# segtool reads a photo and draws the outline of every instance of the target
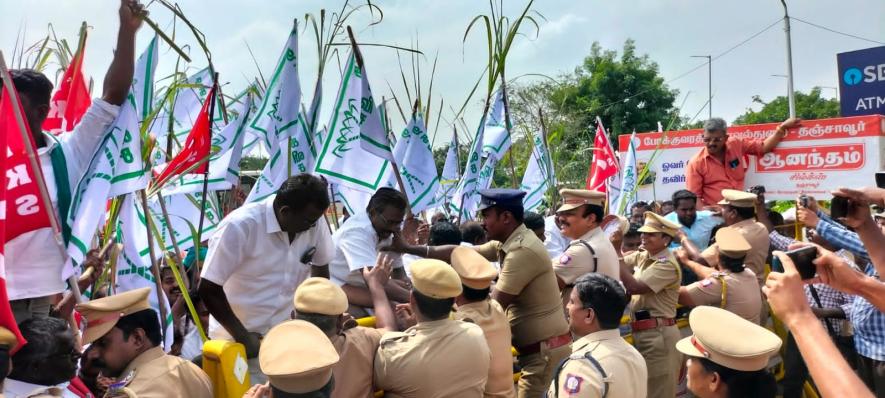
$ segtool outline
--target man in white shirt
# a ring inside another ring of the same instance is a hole
[[[116,119],[120,106],[127,96],[133,76],[135,36],[142,23],[140,15],[143,7],[136,0],[122,0],[119,12],[120,23],[113,60],[105,76],[102,97],[93,100],[92,105],[72,132],[56,136],[43,132],[42,125],[48,114],[52,83],[42,73],[28,69],[10,70],[14,85],[19,93],[23,110],[35,144],[52,207],[60,221],[65,223],[69,209],[72,189],[76,187],[109,126]],[[51,307],[50,297],[65,290],[62,272],[66,260],[54,243],[55,239],[52,229],[47,227],[23,234],[7,242],[5,248],[5,275],[9,299],[17,322],[22,322],[32,316],[47,316]]]
[[[362,310],[374,307],[371,295],[361,273],[363,268],[374,266],[380,249],[390,245],[393,235],[401,231],[406,211],[406,198],[399,191],[389,188],[380,188],[371,198],[365,212],[361,212],[348,219],[332,236],[335,246],[335,255],[329,266],[332,281],[341,286],[347,295],[350,306],[349,313],[356,317],[365,316],[369,312]],[[392,265],[391,281],[386,286],[386,291],[391,301],[408,304],[411,284],[405,272],[400,254],[395,254],[396,258]]]
[[[328,188],[325,180],[303,172],[285,181],[277,193],[261,202],[248,204],[235,210],[222,220],[217,231],[211,239],[198,290],[211,315],[208,332],[211,339],[233,340],[244,344],[248,358],[252,384],[264,383],[266,377],[260,373],[257,358],[261,337],[274,326],[289,319],[294,308],[293,301],[295,289],[310,276],[327,276],[333,249],[329,228],[323,215],[329,205]]]
[[[50,317],[35,317],[19,324],[22,335],[28,342],[12,357],[12,370],[3,385],[3,396],[7,398],[44,397],[76,397],[66,389],[69,382],[76,374],[78,360],[81,355],[77,345],[73,331],[64,320]]]

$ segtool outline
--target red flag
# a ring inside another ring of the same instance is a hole
[[[83,57],[85,50],[85,40],[84,45],[76,55],[64,74],[58,89],[53,96],[50,102],[50,111],[42,126],[43,129],[57,135],[62,133],[71,131],[79,122],[91,104],[90,96],[82,70]]]
[[[211,139],[209,107],[215,100],[215,87],[213,86],[209,93],[197,118],[194,125],[187,138],[182,149],[168,164],[156,180],[159,183],[184,172],[195,165],[202,160],[205,160],[202,164],[190,172],[200,174],[208,172],[208,157],[210,153],[211,145]]]
[[[586,189],[605,193],[607,190],[606,180],[611,177],[617,174],[618,169],[616,157],[607,133],[604,129],[601,120],[597,119],[597,130],[594,142],[593,160],[590,166],[586,182]]]
[[[19,343],[16,350],[26,343],[19,330],[10,307],[5,280],[5,242],[29,231],[50,226],[49,216],[39,197],[38,177],[34,174],[27,157],[27,150],[14,113],[13,103],[21,112],[21,106],[16,93],[11,99],[7,92],[7,88],[3,86],[3,91],[0,95],[0,152],[8,155],[0,157],[0,209],[0,326],[10,330],[16,337]],[[23,124],[27,137],[32,140],[27,124]]]

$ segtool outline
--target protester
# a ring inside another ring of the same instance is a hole
[[[641,243],[641,232],[638,231],[642,226],[642,224],[630,224],[628,231],[623,236],[620,242],[616,239],[612,240],[613,245],[616,249],[620,247],[620,251],[623,255],[627,255],[640,249]]]
[[[151,288],[142,288],[76,305],[87,325],[83,335],[83,343],[96,347],[97,360],[95,365],[101,368],[103,374],[126,382],[121,386],[114,386],[108,395],[115,396],[119,394],[142,397],[199,398],[213,398],[211,383],[207,375],[191,362],[163,353],[159,317],[147,301]]]
[[[722,190],[729,189],[743,191],[746,172],[748,165],[745,159],[746,155],[761,156],[773,150],[786,136],[787,130],[801,126],[801,119],[790,118],[779,125],[774,133],[763,140],[749,140],[728,137],[726,122],[720,118],[712,118],[705,122],[703,128],[703,136],[704,147],[689,160],[685,173],[687,190],[699,195],[698,208],[713,205],[723,199]]]
[[[81,356],[74,333],[65,320],[49,317],[33,317],[19,324],[20,331],[27,342],[12,358],[12,368],[3,386],[3,396],[7,398],[25,398],[37,396],[61,396],[66,389],[69,381],[76,376],[78,360]]]
[[[466,247],[458,247],[453,250],[451,265],[461,278],[462,292],[455,300],[457,308],[452,314],[454,319],[476,324],[482,329],[490,352],[490,363],[488,379],[484,392],[486,398],[509,398],[516,397],[513,380],[513,359],[511,351],[511,330],[502,306],[489,297],[492,282],[498,275],[497,269],[477,252]]]
[[[263,201],[246,205],[234,211],[223,220],[210,240],[209,251],[201,274],[199,292],[211,314],[208,333],[210,338],[236,341],[244,344],[249,362],[252,383],[263,383],[265,379],[260,373],[257,360],[261,336],[274,326],[288,319],[293,309],[292,299],[296,287],[309,276],[328,275],[327,267],[334,252],[329,230],[323,215],[329,204],[327,183],[318,177],[303,172],[286,180],[278,192]]]
[[[461,243],[463,238],[462,234],[458,227],[452,223],[447,221],[442,221],[431,225],[430,232],[427,244],[432,246],[449,245],[457,245]]]
[[[47,190],[52,202],[51,210],[60,221],[66,223],[73,190],[83,176],[107,129],[116,118],[129,90],[133,75],[135,36],[142,23],[143,6],[137,0],[121,0],[119,12],[119,29],[113,59],[104,78],[102,97],[94,99],[90,107],[72,132],[56,136],[43,131],[42,125],[50,110],[51,82],[43,73],[29,69],[11,70],[10,74],[19,96],[23,111],[36,148]],[[52,228],[46,227],[23,234],[5,243],[4,251],[7,292],[16,321],[21,323],[32,316],[48,316],[51,306],[50,297],[65,290],[65,284],[61,277],[65,261],[58,247],[52,242],[56,241]]]
[[[372,195],[365,212],[361,212],[353,216],[334,233],[332,238],[335,245],[335,253],[330,265],[331,280],[342,287],[348,297],[350,308],[348,312],[357,317],[369,315],[365,310],[373,307],[373,300],[362,274],[362,268],[375,264],[380,249],[389,245],[395,233],[400,233],[404,222],[407,203],[405,196],[398,191],[391,188],[380,188]],[[402,259],[396,254],[392,267],[391,280],[386,286],[386,291],[390,300],[397,303],[407,303],[411,284],[403,267]]]
[[[344,327],[349,317],[345,315],[348,305],[346,294],[339,286],[324,278],[309,278],[300,285],[296,291],[294,301],[296,312],[295,319],[304,320],[316,326],[328,337],[339,356],[339,362],[332,366],[333,374],[338,381],[332,390],[331,397],[349,398],[372,397],[375,391],[373,383],[373,361],[383,333],[397,330],[394,315],[384,291],[384,286],[389,278],[390,267],[393,260],[389,254],[381,254],[375,267],[363,271],[369,288],[375,301],[375,328],[370,328],[358,326],[349,328]]]
[[[478,246],[487,242],[486,232],[480,223],[475,221],[469,221],[461,224],[460,229],[462,237],[462,243],[472,246]]]
[[[804,298],[803,282],[792,260],[784,252],[777,251],[773,254],[778,257],[783,266],[783,272],[773,272],[768,275],[763,291],[773,312],[793,333],[796,343],[822,397],[856,397],[861,398],[874,396],[840,354]],[[856,278],[854,271],[847,267],[838,256],[823,250],[815,263],[819,275],[833,284],[851,283],[852,279]]]
[[[265,385],[255,385],[246,393],[245,398],[270,397],[277,398],[302,397],[331,398],[335,382],[332,369],[339,361],[339,356],[330,341],[322,331],[311,323],[299,320],[291,320],[278,325],[271,329],[262,343],[259,359],[262,373],[267,374],[269,383]]]
[[[410,294],[410,306],[417,317],[419,323],[403,332],[386,333],[382,338],[374,363],[374,379],[376,387],[385,391],[385,395],[396,397],[482,397],[487,381],[490,363],[490,352],[481,328],[474,324],[450,319],[449,316],[456,297],[462,293],[460,279],[451,266],[439,260],[423,259],[415,262],[412,266],[414,286]],[[426,366],[429,359],[433,361],[434,370],[430,377]]]
[[[518,385],[518,398],[539,396],[547,389],[557,363],[568,355],[571,338],[563,311],[555,274],[544,246],[536,236],[524,226],[522,200],[526,192],[510,189],[490,189],[480,191],[480,209],[483,225],[491,241],[474,249],[490,261],[497,260],[501,262],[501,272],[491,296],[507,311],[513,337],[513,343],[518,353],[517,361],[522,370]],[[447,261],[451,261],[451,252],[458,246],[444,246],[432,247],[408,245],[398,238],[389,249],[396,251]]]
[[[670,200],[666,200],[666,201],[661,202],[660,211],[659,215],[663,215],[665,216],[675,211],[675,205],[674,201]]]
[[[679,260],[684,264],[689,266],[702,280],[680,288],[679,303],[685,306],[693,307],[705,305],[719,307],[736,314],[745,319],[756,324],[760,324],[760,312],[762,307],[761,298],[755,274],[744,266],[746,255],[751,249],[750,245],[736,229],[726,227],[718,230],[715,236],[719,249],[719,257],[716,270],[701,265],[686,258]]]
[[[571,293],[567,307],[571,332],[578,338],[572,344],[572,354],[556,370],[547,397],[620,397],[646,398],[648,371],[641,354],[621,337],[619,327],[621,318],[629,301],[625,291],[617,280],[602,274],[591,273],[578,278]]]
[[[702,306],[694,309],[689,316],[689,322],[693,335],[681,339],[676,346],[679,351],[689,357],[687,361],[687,387],[697,398],[732,397],[745,397],[774,398],[778,392],[774,376],[766,370],[771,356],[775,355],[781,344],[780,338],[770,331],[731,312],[716,307]]]
[[[679,240],[671,245],[671,249],[675,249],[681,246],[680,242],[684,239],[688,239],[701,251],[706,249],[709,245],[714,228],[720,225],[724,222],[721,218],[711,211],[705,210],[697,210],[697,197],[693,192],[686,190],[678,190],[672,196],[672,201],[675,206],[675,210],[664,218],[681,226]]]
[[[642,224],[644,221],[646,212],[653,211],[652,205],[643,201],[637,201],[631,206],[630,210],[630,214],[629,221],[636,224]]]
[[[649,398],[671,398],[675,395],[677,376],[682,360],[674,347],[680,336],[675,320],[681,276],[681,270],[668,247],[679,229],[679,225],[671,222],[652,212],[645,212],[645,224],[639,230],[642,234],[642,248],[638,251],[621,258],[620,278],[624,285],[628,294],[632,295],[631,310],[631,326],[635,346],[644,358],[648,372],[647,390]]]

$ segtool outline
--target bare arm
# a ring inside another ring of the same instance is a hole
[[[311,264],[310,271],[310,277],[319,277],[327,279],[330,279],[330,273],[329,269],[328,264],[322,265],[317,265]]]
[[[247,357],[252,358],[257,356],[260,341],[257,335],[249,332],[243,325],[233,312],[222,286],[215,283],[204,278],[201,278],[198,288],[198,292],[210,313],[227,331],[236,341],[244,344],[246,348]]]
[[[112,61],[104,78],[102,99],[111,104],[119,106],[123,103],[129,91],[132,81],[134,71],[135,51],[135,36],[142,23],[142,15],[146,13],[141,4],[134,0],[122,0],[120,10],[120,25],[117,38],[117,47]]]
[[[396,319],[390,302],[385,291],[385,286],[388,282],[390,278],[391,265],[393,261],[391,257],[385,254],[380,254],[378,258],[378,264],[372,268],[364,268],[362,272],[368,286],[372,299],[376,322],[376,328],[385,331],[396,331]]]
[[[783,139],[786,135],[788,129],[798,127],[801,125],[801,120],[797,118],[790,118],[779,125],[775,133],[768,137],[764,140],[762,150],[764,154],[772,151]]]

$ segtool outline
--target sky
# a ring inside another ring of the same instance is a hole
[[[682,116],[705,118],[708,87],[706,60],[691,56],[724,54],[712,61],[712,113],[730,121],[754,105],[752,99],[756,94],[766,101],[786,93],[786,78],[772,75],[786,75],[785,39],[782,22],[783,8],[778,0],[707,1],[701,0],[627,0],[609,1],[537,0],[533,8],[543,15],[537,37],[533,27],[526,26],[527,36],[518,37],[507,60],[507,78],[530,74],[557,76],[574,70],[589,53],[592,42],[597,41],[606,49],[620,50],[628,37],[635,40],[638,54],[647,54],[658,66],[669,87],[680,90],[676,106],[684,100]],[[434,140],[436,147],[449,142],[453,109],[460,108],[485,67],[487,54],[484,30],[476,29],[462,42],[466,28],[475,15],[488,12],[488,3],[480,0],[373,0],[384,12],[383,22],[370,27],[368,10],[357,11],[348,23],[354,26],[358,41],[412,47],[416,44],[425,56],[418,59],[425,94],[434,59],[439,58],[433,85],[434,106],[430,119],[435,121],[439,97],[446,103],[441,125]],[[318,14],[322,7],[335,12],[345,3],[340,0],[234,0],[192,1],[179,2],[187,17],[204,33],[226,93],[237,93],[258,75],[255,62],[266,77],[279,56],[295,18],[302,22],[306,13]],[[885,43],[885,2],[878,0],[795,1],[790,5],[795,89],[803,92],[820,85],[823,96],[836,97],[838,83],[836,53],[883,45],[830,32],[798,20]],[[75,41],[79,26],[84,19],[91,26],[84,71],[95,79],[95,93],[100,93],[103,75],[111,59],[116,37],[119,2],[112,0],[0,0],[0,47],[8,58],[21,31],[28,46],[44,38],[50,22],[59,36]],[[405,102],[397,52],[389,48],[362,47],[374,95],[390,97],[389,84]],[[312,96],[317,67],[316,46],[311,28],[300,32],[301,81],[305,104]],[[323,79],[324,103],[321,120],[328,119],[340,79],[338,60],[332,59]],[[192,73],[206,66],[206,60],[189,31],[180,24],[175,42],[191,46]],[[176,55],[164,44],[156,76],[167,76],[174,70]],[[151,18],[171,31],[172,14],[156,3],[150,6]],[[482,105],[479,94],[470,101],[464,116],[469,126],[479,122]],[[146,25],[139,33],[136,52],[140,54],[154,33]],[[505,0],[505,14],[513,16],[525,6],[523,1]],[[411,57],[401,52],[403,67],[411,74]],[[730,52],[726,51],[775,23],[772,27]],[[530,83],[531,76],[518,79],[518,83]],[[403,125],[402,121],[394,120],[394,127]],[[255,56],[250,56],[246,42]]]

